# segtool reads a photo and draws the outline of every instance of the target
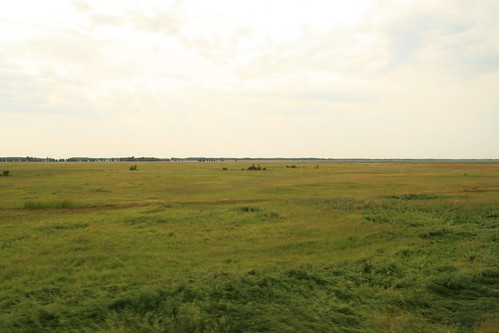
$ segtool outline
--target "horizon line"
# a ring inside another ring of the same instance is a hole
[[[199,156],[177,157],[165,157],[143,156],[137,157],[133,156],[111,157],[98,157],[76,156],[65,158],[42,157],[26,156],[0,156],[0,162],[89,162],[131,162],[135,161],[139,162],[182,161],[193,161],[206,162],[240,160],[319,160],[360,161],[394,160],[401,161],[490,161],[499,161],[499,158],[437,158],[433,157],[429,158],[397,157],[308,157],[252,157],[248,156],[242,157],[211,157]]]

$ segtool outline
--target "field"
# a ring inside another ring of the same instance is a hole
[[[0,176],[0,332],[8,332],[435,332],[496,332],[499,322],[499,165],[495,163],[374,163],[261,161],[259,165],[267,170],[247,170],[252,162],[203,162],[137,163],[137,171],[130,170],[131,163],[0,163],[1,170],[10,170],[10,176]]]

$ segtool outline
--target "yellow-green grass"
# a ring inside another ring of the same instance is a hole
[[[256,163],[267,170],[247,170],[253,161],[210,163],[187,162],[169,163],[137,163],[138,171],[131,171],[129,163],[2,163],[3,169],[10,171],[10,177],[0,177],[0,331],[69,331],[248,332],[255,331],[364,332],[404,332],[413,331],[472,332],[486,325],[498,310],[499,164],[489,163],[371,163],[261,161]]]

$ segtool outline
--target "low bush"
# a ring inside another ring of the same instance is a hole
[[[262,168],[260,165],[256,166],[253,163],[253,165],[247,168],[247,170],[261,171],[265,171],[266,169],[267,168]]]
[[[253,207],[243,206],[245,207],[241,207],[238,209],[242,212],[260,212],[263,210],[257,207]]]

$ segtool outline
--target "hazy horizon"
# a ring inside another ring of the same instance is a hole
[[[144,156],[140,155],[134,156],[69,156],[61,157],[47,156],[43,157],[39,156],[24,156],[15,155],[11,156],[0,156],[0,162],[6,162],[5,159],[33,159],[27,162],[40,162],[37,160],[47,160],[52,161],[76,159],[88,159],[92,162],[102,160],[107,160],[112,159],[116,162],[128,162],[132,161],[143,162],[149,162],[170,160],[174,161],[178,160],[195,161],[202,158],[203,162],[220,162],[220,160],[228,161],[241,160],[262,160],[275,161],[280,160],[317,161],[321,160],[330,161],[340,160],[349,161],[392,161],[444,161],[499,161],[497,158],[412,158],[408,157],[404,158],[376,158],[354,157],[343,158],[341,157],[325,157],[305,156],[297,157],[275,156],[270,157],[252,156],[179,156]]]
[[[499,23],[496,18],[499,8],[498,1],[411,1],[407,0],[311,1],[167,1],[19,0],[0,4],[0,120],[2,126],[0,156],[24,156],[66,158],[74,156],[97,157],[151,156],[288,157],[401,159],[499,159]]]

